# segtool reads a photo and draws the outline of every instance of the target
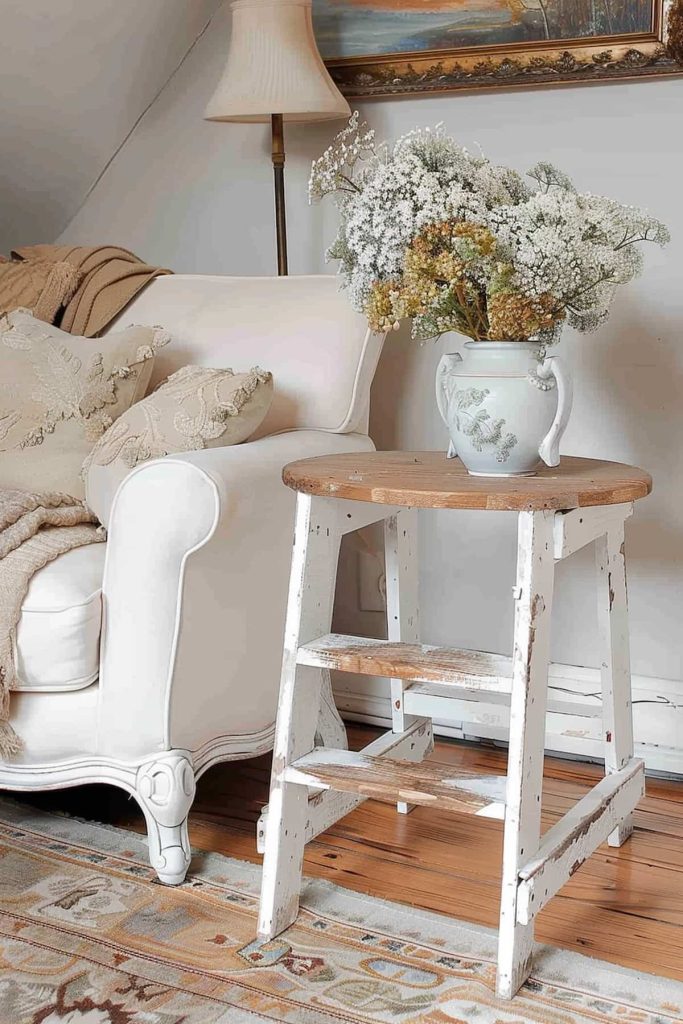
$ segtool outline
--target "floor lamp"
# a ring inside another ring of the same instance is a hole
[[[312,25],[311,0],[235,0],[232,4],[232,30],[226,66],[217,88],[206,109],[205,116],[208,120],[230,122],[270,122],[272,135],[272,159],[274,175],[278,274],[287,275],[287,252],[284,177],[285,152],[283,122],[309,122],[348,117],[351,109],[328,74],[317,48]]]

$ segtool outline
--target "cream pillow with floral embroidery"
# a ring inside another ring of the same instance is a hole
[[[167,333],[157,328],[131,327],[99,339],[90,339],[71,335],[34,318],[28,310],[16,310],[0,318],[0,486],[35,491],[57,490],[82,498],[84,491],[79,469],[93,445],[121,414],[144,395],[151,375],[156,351],[170,340]]]
[[[249,438],[260,426],[269,410],[273,396],[273,375],[256,367],[245,373],[236,373],[231,369],[214,369],[197,366],[186,366],[161,383],[153,393],[130,408],[101,437],[84,463],[83,473],[89,482],[87,492],[96,514],[106,517],[106,509],[93,506],[99,504],[96,494],[105,494],[110,498],[119,484],[132,468],[147,460],[185,451],[239,444]]]

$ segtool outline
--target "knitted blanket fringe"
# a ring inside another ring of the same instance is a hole
[[[21,614],[22,605],[33,574],[61,554],[78,547],[104,540],[104,532],[93,515],[82,502],[66,494],[54,493],[36,494],[0,488],[0,758],[8,760],[22,749],[22,742],[10,723],[10,691],[16,687],[16,630]]]

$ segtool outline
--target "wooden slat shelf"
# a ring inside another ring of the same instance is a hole
[[[485,776],[456,770],[450,765],[429,762],[417,763],[367,755],[362,752],[354,752],[320,747],[286,767],[283,774],[286,781],[318,788],[351,793],[388,803],[406,802],[412,804],[436,807],[455,812],[497,817],[504,817],[505,790],[506,780],[504,776]]]
[[[302,665],[332,669],[359,674],[401,679],[415,682],[440,683],[477,690],[509,693],[511,689],[511,661],[508,657],[482,652],[424,645],[403,643],[336,634],[328,634],[298,648],[297,662]]]
[[[404,712],[408,715],[417,715],[430,718],[459,719],[460,712],[454,713],[453,700],[466,700],[478,705],[482,701],[479,693],[481,687],[470,688],[464,684],[456,685],[452,683],[434,682],[429,683],[411,682],[403,691]],[[552,671],[549,675],[549,687],[547,701],[547,712],[551,713],[596,720],[601,734],[602,707],[600,703],[591,703],[568,699],[561,691],[563,676],[557,677],[559,690],[554,688]],[[511,699],[510,687],[500,690],[490,689],[483,703],[496,707],[509,707]]]

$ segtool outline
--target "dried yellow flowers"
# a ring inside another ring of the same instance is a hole
[[[371,328],[381,332],[396,328],[402,319],[412,318],[419,337],[430,337],[448,330],[457,330],[477,340],[520,340],[530,338],[563,318],[549,293],[531,297],[522,294],[513,284],[513,267],[497,257],[496,239],[486,226],[463,220],[448,220],[425,227],[411,242],[405,252],[402,277],[398,280],[375,281],[370,290],[365,309]]]
[[[541,331],[564,319],[564,313],[557,310],[557,304],[553,297],[548,293],[535,297],[529,297],[513,291],[501,291],[488,297],[489,340],[508,341],[521,340],[534,337]]]

